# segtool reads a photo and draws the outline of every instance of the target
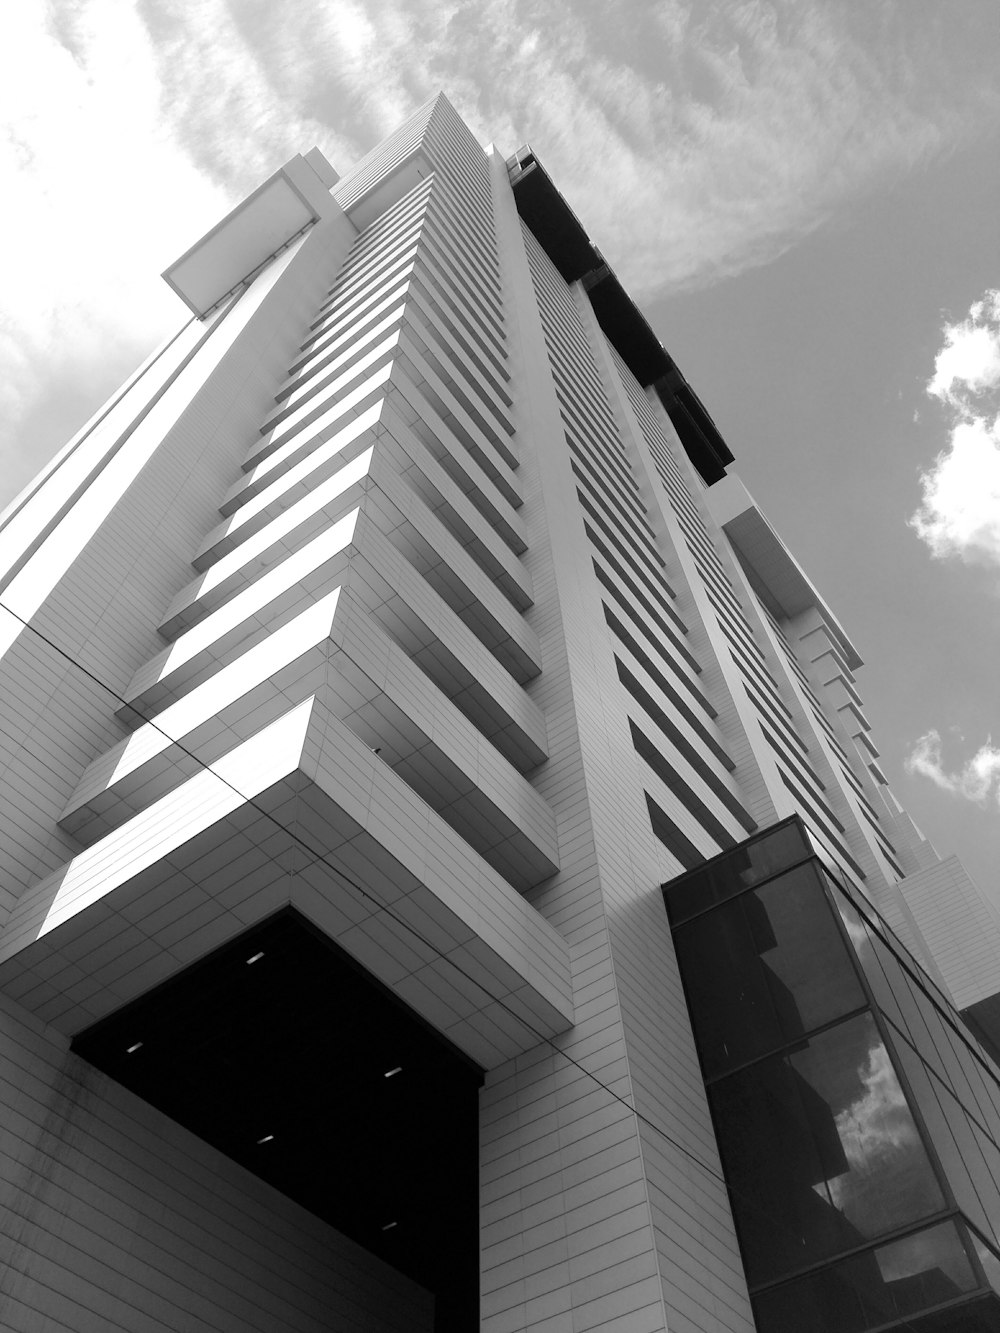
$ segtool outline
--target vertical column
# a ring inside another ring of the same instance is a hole
[[[155,626],[171,596],[190,578],[189,562],[255,432],[286,361],[315,303],[317,289],[331,281],[355,233],[345,218],[323,220],[262,272],[248,290],[205,328],[193,323],[99,419],[35,492],[19,518],[35,527],[19,537],[21,554],[0,598],[16,615],[4,617],[0,691],[9,742],[2,777],[17,801],[0,834],[0,906],[3,916],[25,887],[72,856],[75,844],[55,823],[88,761],[124,734],[113,713],[137,665],[163,645]]]
[[[610,1329],[751,1329],[724,1192],[693,1159],[716,1160],[687,1021],[656,889],[662,870],[646,813],[576,492],[531,276],[503,160],[493,154],[493,187],[511,336],[515,409],[522,454],[524,509],[535,604],[528,617],[539,636],[544,673],[528,688],[546,713],[550,759],[534,780],[556,813],[562,870],[529,897],[572,944],[577,1027],[556,1042],[563,1054],[546,1048],[492,1073],[482,1094],[483,1328]],[[697,1238],[712,1233],[711,1252]]]

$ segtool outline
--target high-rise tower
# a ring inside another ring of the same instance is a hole
[[[968,1025],[990,1044],[998,978],[981,965],[1000,926],[954,860],[940,861],[887,791],[856,686],[857,650],[744,488],[712,420],[530,150],[483,151],[444,98],[435,98],[340,180],[316,149],[290,161],[164,274],[192,315],[0,519],[0,681],[7,808],[0,831],[5,1273],[0,1280],[0,1322],[13,1330],[445,1330],[747,1333],[990,1330],[1000,1315],[1000,1083]]]

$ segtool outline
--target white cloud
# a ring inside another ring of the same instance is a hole
[[[909,522],[935,557],[958,556],[970,564],[1000,565],[1000,415],[991,421],[983,417],[961,422],[952,427],[949,448],[937,457],[930,469],[921,475],[923,498],[921,506]]]
[[[139,359],[181,313],[155,275],[236,200],[293,153],[317,143],[341,169],[441,87],[480,136],[512,149],[528,138],[636,295],[714,280],[775,256],[854,197],[1000,126],[1000,98],[989,46],[991,5],[971,3],[961,29],[931,5],[916,23],[889,7],[875,24],[867,6],[831,5],[825,0],[611,0],[589,7],[563,0],[301,0],[285,6],[230,0],[49,0],[47,5],[12,5],[0,54],[0,175],[5,253],[16,255],[0,307],[0,383],[3,387],[0,449],[24,448],[17,423],[37,419],[60,367],[82,382],[117,359]]]
[[[989,737],[974,755],[960,767],[949,771],[944,765],[942,754],[942,740],[938,731],[931,729],[918,739],[905,765],[908,772],[918,774],[928,778],[942,789],[984,806],[991,801],[1000,802],[1000,747],[994,745]]]
[[[10,6],[0,52],[0,251],[5,261],[0,293],[0,453],[4,466],[0,504],[34,472],[74,419],[87,414],[167,335],[181,325],[187,313],[157,275],[279,162],[316,141],[320,127],[279,104],[264,77],[253,77],[254,59],[226,26],[224,8],[207,2],[194,8],[217,21],[215,66],[186,60],[184,44],[164,30],[154,34],[143,20],[143,6],[115,0],[59,0],[49,5]],[[200,137],[207,137],[229,168],[219,171],[197,151]],[[270,116],[283,123],[292,144],[276,143],[260,127]],[[232,52],[235,78],[221,69]]]
[[[527,63],[504,65],[503,98],[482,94],[472,106],[483,114],[506,102],[514,123],[526,133],[628,283],[638,291],[702,283],[770,259],[826,218],[846,198],[926,161],[996,122],[1000,105],[991,94],[940,101],[941,73],[950,62],[940,49],[938,68],[923,47],[904,38],[891,54],[842,5],[773,3],[698,5],[673,0],[641,16],[624,4],[562,14]],[[496,31],[493,49],[504,52],[504,34]],[[976,128],[973,101],[986,119]]]
[[[1000,290],[991,290],[973,304],[966,319],[944,326],[943,340],[926,393],[941,402],[949,419],[949,444],[921,476],[922,504],[909,523],[937,558],[957,555],[968,563],[1000,566]]]
[[[944,326],[944,345],[936,357],[934,374],[926,387],[928,394],[966,415],[975,415],[977,405],[984,394],[1000,387],[1000,290],[991,290],[971,306],[967,319]]]

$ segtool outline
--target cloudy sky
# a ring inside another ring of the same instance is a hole
[[[992,0],[605,0],[600,5],[558,0],[295,0],[32,0],[6,8],[0,52],[0,196],[0,504],[4,503],[183,315],[157,273],[286,158],[315,144],[343,169],[441,87],[479,136],[509,150],[530,141],[712,412],[759,502],[833,605],[867,661],[859,682],[894,789],[942,853],[955,850],[1000,904],[1000,229],[1000,18]]]

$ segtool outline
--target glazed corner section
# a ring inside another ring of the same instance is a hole
[[[1000,1090],[996,1070],[970,1040],[952,1006],[868,902],[833,875],[814,852],[802,821],[794,817],[664,886],[665,898],[740,1242],[759,1333],[785,1333],[794,1327],[821,1333],[906,1329],[911,1333],[986,1333],[1000,1326]]]

